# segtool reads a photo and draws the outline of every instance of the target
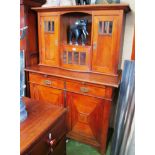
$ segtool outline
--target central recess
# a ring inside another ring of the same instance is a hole
[[[60,26],[62,29],[60,30],[61,46],[61,66],[68,69],[72,69],[80,71],[89,71],[90,69],[91,42],[92,38],[92,15],[87,13],[75,12],[70,12],[72,13],[68,13],[61,15],[61,20]]]

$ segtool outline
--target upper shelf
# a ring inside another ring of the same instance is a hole
[[[129,4],[125,3],[121,3],[119,4],[102,4],[88,5],[84,5],[68,6],[60,6],[44,7],[33,7],[32,10],[35,10],[40,12],[45,11],[50,11],[54,12],[59,11],[87,11],[102,10],[124,10],[125,13],[127,13],[132,10],[130,9]]]

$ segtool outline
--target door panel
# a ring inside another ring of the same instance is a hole
[[[61,48],[61,66],[68,69],[80,70],[89,71],[90,69],[90,61],[91,47],[89,46],[76,46],[78,47],[71,45],[63,45]]]
[[[115,74],[116,69],[115,66],[118,55],[117,48],[118,26],[118,16],[94,16],[94,22],[93,47],[93,51],[92,70],[94,71],[106,73],[111,73]]]
[[[62,90],[54,89],[53,88],[40,85],[34,84],[30,84],[30,92],[31,98],[34,98],[35,99],[44,101],[49,102],[56,105],[63,106],[64,106],[63,102],[64,94]]]
[[[101,125],[103,121],[103,114],[104,106],[104,102],[102,99],[98,99],[93,97],[90,97],[74,93],[67,93],[67,106],[69,107],[68,120],[68,132],[69,130],[71,134],[73,133],[77,135],[82,136],[89,141],[90,140],[95,142],[96,143],[100,143],[101,141],[102,126]]]
[[[57,66],[59,65],[59,61],[58,57],[59,53],[58,49],[59,35],[58,28],[59,30],[59,16],[41,16],[40,19],[41,24],[40,33],[41,47],[40,52],[41,50],[41,57],[40,63],[46,65],[53,66]]]

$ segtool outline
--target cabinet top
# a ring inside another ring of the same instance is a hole
[[[45,103],[40,101],[38,101],[25,97],[23,97],[23,102],[25,103],[27,111],[28,111],[28,116],[26,120],[20,124],[20,153],[22,154],[40,138],[40,136],[44,134],[48,129],[52,127],[59,118],[66,113],[66,109],[62,107],[58,107],[53,105],[49,103]]]
[[[32,7],[32,11],[33,10],[40,12],[45,12],[45,11],[49,12],[48,11],[52,12],[63,11],[95,11],[110,10],[124,10],[125,14],[126,13],[130,12],[131,8],[130,10],[129,4],[125,3],[121,3],[119,4],[102,4],[88,5],[84,5],[68,6],[60,6],[44,7]]]

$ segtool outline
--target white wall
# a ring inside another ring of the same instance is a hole
[[[134,33],[135,19],[135,0],[121,0],[122,4],[124,1],[124,3],[128,3],[130,5],[131,11],[132,12],[129,12],[126,16],[125,30],[124,37],[123,49],[122,54],[122,60],[120,66],[121,64],[121,68],[123,68],[124,63],[125,62],[123,61],[128,59],[128,61],[131,57],[132,49],[133,37]]]

